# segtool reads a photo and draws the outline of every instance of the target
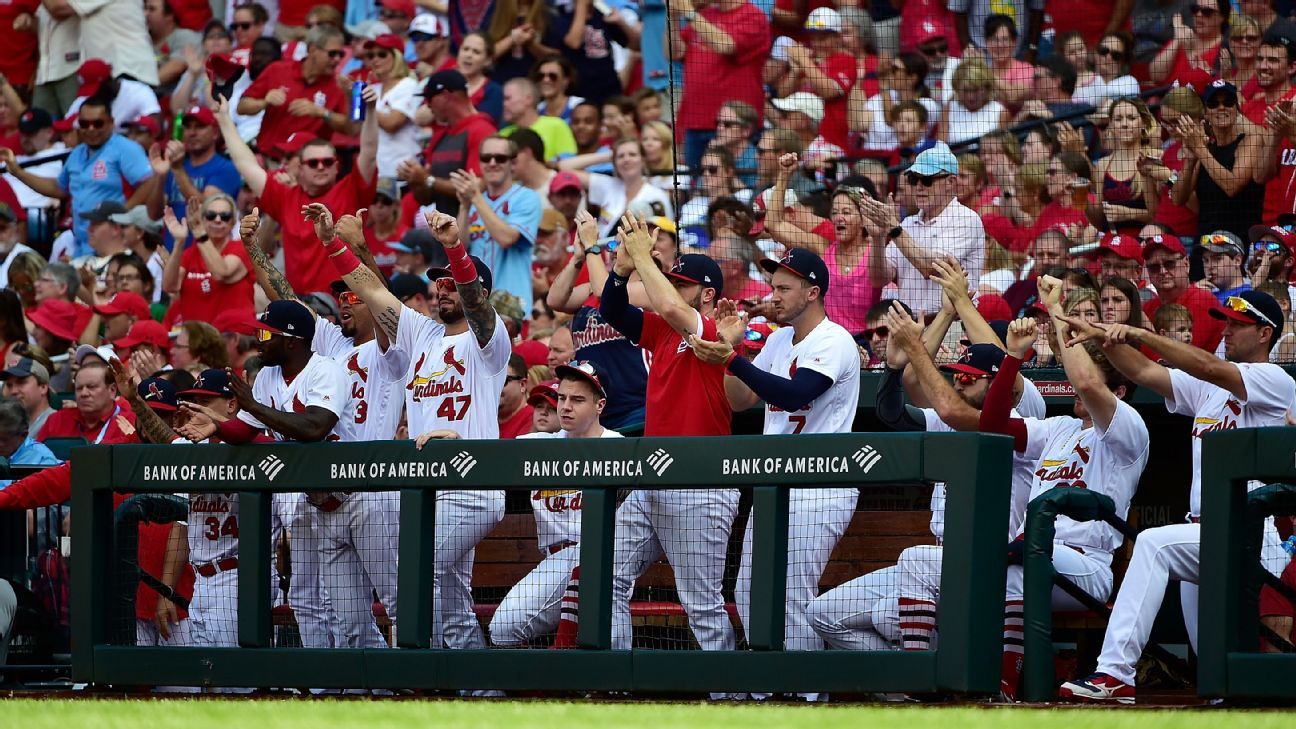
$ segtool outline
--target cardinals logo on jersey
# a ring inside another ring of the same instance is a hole
[[[367,382],[368,376],[368,368],[361,367],[358,360],[358,352],[353,352],[347,361],[346,365],[348,372],[355,374],[358,379],[362,382]]]
[[[406,389],[411,392],[413,401],[418,402],[425,398],[431,398],[449,394],[462,393],[464,389],[462,380],[452,374],[447,381],[441,382],[437,381],[452,370],[456,372],[461,376],[466,375],[466,368],[462,360],[456,360],[454,356],[454,347],[445,350],[443,362],[446,366],[441,370],[432,372],[425,376],[419,376],[419,372],[427,360],[427,352],[422,353],[414,369],[414,376],[408,384]]]
[[[1237,422],[1231,418],[1226,417],[1222,420],[1206,417],[1198,417],[1194,419],[1193,428],[1193,437],[1201,438],[1210,433],[1233,429],[1237,429]]]
[[[306,410],[306,406],[301,401],[298,396],[294,393],[291,404],[292,408],[292,411],[296,413],[304,413]]]

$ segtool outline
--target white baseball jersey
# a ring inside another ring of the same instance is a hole
[[[471,331],[447,336],[443,325],[407,307],[402,307],[396,340],[379,359],[378,365],[383,377],[395,378],[404,383],[407,420],[411,435],[438,429],[451,429],[465,439],[498,439],[498,405],[511,351],[510,336],[498,314],[492,339],[482,348]]]
[[[348,380],[350,397],[355,402],[354,437],[361,441],[379,441],[392,440],[399,425],[403,403],[401,378],[382,377],[376,363],[382,354],[375,339],[356,346],[351,338],[343,336],[340,326],[321,318],[316,320],[316,327],[312,350],[334,360],[344,367]]]
[[[197,493],[190,495],[187,527],[190,563],[203,564],[238,556],[239,516],[239,500],[236,492],[220,493]]]
[[[1012,539],[1021,529],[1024,522],[1026,507],[1029,501],[1036,462],[1014,451],[1012,466],[1012,479],[1010,499],[1010,518],[1008,538]],[[1044,419],[1046,412],[1045,401],[1034,384],[1029,379],[1023,378],[1023,391],[1016,408],[1010,412],[1013,417]],[[946,488],[944,482],[936,482],[933,488],[931,507],[932,514],[930,528],[933,535],[942,539],[945,520]],[[941,419],[934,409],[923,408],[927,432],[956,432]]]
[[[860,369],[858,348],[850,334],[839,325],[825,318],[799,342],[793,342],[795,332],[792,326],[781,327],[771,335],[753,363],[757,368],[790,380],[798,368],[806,368],[830,378],[833,383],[824,393],[800,410],[790,413],[770,404],[766,405],[764,434],[831,433],[849,433],[858,407]]]
[[[1045,419],[1025,419],[1028,436],[1024,457],[1037,460],[1030,496],[1031,500],[1054,487],[1088,488],[1109,496],[1114,502],[1116,516],[1124,519],[1148,457],[1149,437],[1147,427],[1140,415],[1124,401],[1118,400],[1116,410],[1107,429],[1101,432],[1097,425],[1085,429],[1081,420],[1070,416],[1058,416]],[[1060,515],[1056,522],[1055,540],[1077,547],[1110,553],[1122,544],[1124,536],[1103,522],[1078,522]]]
[[[1192,436],[1193,475],[1190,497],[1190,514],[1196,517],[1201,514],[1201,439],[1208,433],[1230,429],[1275,426],[1284,426],[1286,414],[1296,396],[1296,385],[1290,375],[1276,365],[1265,363],[1235,363],[1242,375],[1247,396],[1245,401],[1240,400],[1224,389],[1177,370],[1169,370],[1173,393],[1165,402],[1169,412],[1193,417]],[[1258,482],[1252,482],[1251,489],[1259,486]]]
[[[327,440],[355,441],[355,402],[349,397],[347,377],[340,364],[315,352],[300,373],[289,382],[285,380],[280,366],[264,367],[253,384],[253,399],[278,411],[302,413],[310,406],[321,406],[337,415],[339,420]],[[265,425],[245,410],[238,412],[238,418],[254,427],[266,429]],[[269,430],[276,440],[286,440],[280,433]]]
[[[550,547],[565,542],[580,542],[582,490],[576,489],[538,489],[531,491],[531,502],[536,521],[539,549],[545,554]],[[518,439],[568,438],[567,431],[560,430],[554,433],[538,432],[521,435]],[[600,438],[622,438],[621,433],[605,428]]]

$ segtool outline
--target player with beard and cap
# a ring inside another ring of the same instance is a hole
[[[351,290],[357,293],[374,315],[379,337],[390,343],[375,366],[386,377],[395,377],[405,384],[406,414],[411,434],[495,440],[499,435],[497,411],[512,345],[503,322],[487,299],[491,285],[491,273],[480,261],[470,257],[460,241],[457,220],[440,212],[426,215],[429,228],[445,250],[450,267],[428,270],[437,295],[436,306],[439,322],[403,305],[348,249],[364,241],[361,216],[343,216],[334,227],[331,213],[322,205],[310,205],[302,211],[311,220],[331,262]],[[484,648],[487,642],[472,607],[471,580],[475,545],[503,519],[504,491],[439,491],[437,495],[435,560],[433,580],[434,601],[433,647]]]

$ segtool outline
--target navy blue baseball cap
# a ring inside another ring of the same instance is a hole
[[[994,344],[982,343],[969,346],[966,353],[958,362],[941,366],[942,371],[961,373],[982,377],[990,377],[997,374],[1005,357],[1005,352]]]
[[[176,390],[173,384],[166,380],[158,377],[152,377],[143,381],[138,385],[137,390],[140,396],[151,409],[166,412],[175,412],[178,408],[178,400]]]
[[[821,291],[821,297],[827,292],[829,283],[829,271],[825,263],[819,255],[805,248],[792,248],[780,259],[763,259],[759,265],[766,272],[772,274],[782,268],[809,282],[813,285],[819,286]]]
[[[430,231],[417,228],[412,228],[403,234],[399,242],[387,244],[389,248],[398,252],[418,254],[423,255],[428,262],[435,262],[436,251],[439,247]]]
[[[1223,306],[1210,309],[1209,313],[1211,317],[1222,320],[1231,320],[1246,324],[1255,324],[1274,327],[1274,340],[1283,334],[1284,318],[1281,307],[1272,296],[1257,290],[1250,290],[1227,298]]]
[[[270,303],[265,310],[258,318],[257,328],[277,334],[296,337],[309,341],[313,339],[315,328],[314,314],[304,304],[290,300],[277,300]]]
[[[482,286],[488,293],[492,290],[493,278],[490,270],[484,262],[477,256],[470,256],[478,274],[478,279]],[[426,275],[429,281],[435,282],[438,278],[449,277],[453,277],[449,268],[442,267],[427,268]]]
[[[1236,86],[1226,80],[1220,79],[1215,79],[1202,93],[1202,98],[1203,102],[1208,103],[1216,96],[1223,94],[1238,98],[1238,91]]]
[[[678,257],[674,265],[666,274],[670,278],[715,289],[715,297],[719,297],[723,289],[723,278],[721,270],[714,260],[704,254],[685,254]]]
[[[210,368],[202,371],[190,389],[180,392],[179,396],[213,396],[233,399],[234,395],[230,389],[228,372],[222,368]]]

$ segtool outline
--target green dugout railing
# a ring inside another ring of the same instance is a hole
[[[1270,515],[1284,516],[1296,513],[1296,499],[1292,499],[1289,487],[1264,487],[1248,495],[1249,480],[1296,482],[1296,430],[1289,428],[1235,429],[1212,434],[1203,439],[1202,462],[1202,522],[1198,689],[1201,696],[1227,698],[1294,698],[1296,689],[1290,678],[1296,670],[1296,654],[1259,653],[1258,596],[1264,578],[1260,562],[1263,520]]]
[[[434,441],[419,452],[408,442],[289,444],[244,446],[115,446],[76,449],[73,456],[74,545],[72,605],[74,681],[120,685],[277,686],[532,690],[715,691],[881,691],[990,693],[997,692],[1001,651],[1007,509],[1012,447],[1007,437],[972,434],[857,434],[784,437],[598,439],[559,441]],[[783,652],[789,486],[866,485],[916,480],[948,483],[946,543],[961,545],[943,555],[939,649],[930,652]],[[579,650],[431,650],[433,529],[436,489],[524,489],[575,486],[583,489]],[[754,541],[750,651],[610,650],[615,492],[625,488],[665,489],[754,486]],[[398,648],[387,650],[272,648],[270,511],[273,492],[317,490],[400,491]],[[162,493],[238,491],[240,502],[239,648],[134,647],[114,643],[114,627],[134,616],[115,596],[113,492]]]

